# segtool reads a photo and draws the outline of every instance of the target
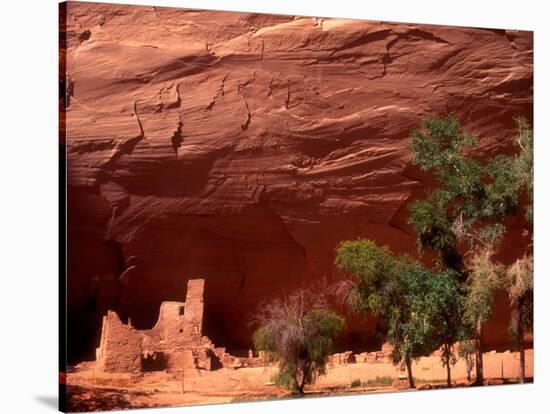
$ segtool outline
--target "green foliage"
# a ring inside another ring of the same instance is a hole
[[[264,326],[257,329],[253,334],[253,341],[255,349],[264,351],[264,362],[273,362],[277,360],[277,344],[276,339],[272,333],[268,326]]]
[[[441,272],[435,277],[430,278],[429,282],[431,285],[428,289],[428,293],[424,303],[426,317],[430,322],[435,333],[434,338],[436,346],[441,346],[441,361],[443,365],[447,364],[454,365],[457,360],[454,348],[454,343],[459,340],[467,336],[466,330],[462,320],[464,305],[464,296],[462,295],[456,272],[451,270],[446,270]]]
[[[394,380],[391,376],[376,376],[376,378],[367,380],[363,385],[371,386],[384,385],[392,385]]]
[[[476,346],[468,339],[474,330],[479,338],[481,323],[490,319],[495,290],[501,288],[503,275],[507,274],[507,287],[514,310],[511,329],[519,336],[524,327],[532,326],[532,270],[526,260],[505,273],[503,266],[493,260],[493,252],[507,229],[503,223],[506,218],[519,212],[524,199],[529,202],[524,215],[532,222],[533,178],[533,134],[525,119],[517,119],[518,133],[516,139],[518,154],[514,156],[500,155],[484,160],[474,157],[478,139],[462,130],[457,119],[451,116],[427,118],[419,129],[412,132],[412,162],[422,170],[433,173],[437,186],[429,191],[424,199],[415,201],[410,207],[411,215],[409,221],[417,235],[419,251],[430,250],[437,254],[436,270],[431,270],[406,256],[396,256],[386,247],[380,247],[370,240],[345,241],[338,246],[335,264],[342,270],[352,275],[353,280],[346,294],[347,301],[356,311],[370,311],[383,320],[388,330],[387,337],[394,347],[392,357],[394,364],[406,362],[409,369],[411,360],[441,348],[442,362],[449,369],[461,357],[472,363],[472,352],[480,353],[479,340]],[[455,341],[462,341],[459,349],[454,348]],[[466,256],[461,246],[466,246],[470,251]]]
[[[299,380],[298,378],[299,372],[297,364],[291,363],[289,362],[280,366],[278,373],[274,375],[273,380],[274,384],[279,387],[289,390],[294,393],[297,392],[299,385]]]
[[[411,214],[409,221],[416,233],[419,251],[430,250],[438,254],[438,266],[457,271],[465,296],[463,307],[463,327],[476,337],[476,354],[481,355],[480,339],[482,324],[490,318],[495,290],[501,287],[503,267],[492,259],[493,252],[506,230],[503,223],[506,218],[519,212],[521,204],[528,203],[524,214],[528,221],[532,222],[533,180],[533,135],[527,121],[521,118],[516,119],[517,131],[515,142],[519,153],[515,156],[498,155],[483,161],[475,157],[476,137],[462,131],[458,120],[451,116],[427,118],[419,129],[412,132],[412,162],[422,170],[433,173],[437,186],[428,192],[425,199],[416,201],[410,206]],[[525,322],[529,323],[529,304],[525,308],[515,301],[511,330],[521,332],[524,325],[523,314],[527,313]],[[443,341],[443,358],[447,365],[456,359],[450,342]],[[464,255],[459,247],[462,242],[470,249],[469,258],[464,261]],[[529,303],[530,297],[528,293],[520,300]],[[481,367],[475,380],[482,380]],[[515,332],[516,338],[522,334]],[[460,332],[459,337],[467,334]]]
[[[393,285],[391,280],[396,274],[395,262],[387,246],[379,247],[373,242],[369,240],[358,240],[356,241],[344,241],[339,245],[335,262],[338,267],[348,273],[354,275],[356,284],[353,288],[352,294],[348,296],[349,304],[356,310],[369,310],[378,316],[383,316],[392,306]]]
[[[396,365],[430,353],[445,343],[453,343],[460,334],[462,298],[454,271],[433,272],[407,256],[394,257],[386,247],[379,247],[370,240],[344,241],[337,249],[336,264],[339,268],[351,274],[354,282],[348,295],[352,299],[351,304],[355,309],[363,311],[368,310],[383,319],[388,329],[387,338],[393,346],[392,359]]]
[[[501,218],[509,214],[515,213],[518,207],[518,190],[517,192],[518,178],[515,166],[515,161],[512,157],[499,155],[489,160],[486,165],[486,177],[489,181],[484,184],[480,206],[479,217],[484,219],[497,218]]]
[[[413,153],[413,163],[419,166],[423,171],[435,170],[438,175],[441,179],[445,179],[448,175],[456,171],[456,165],[461,164],[464,160],[460,152],[463,147],[474,147],[477,143],[477,138],[470,134],[464,134],[457,119],[451,116],[445,116],[441,117],[429,117],[425,119],[423,123],[424,131],[418,130],[413,131],[412,135],[413,139],[412,147]]]
[[[463,359],[464,359],[466,367],[468,381],[472,380],[471,379],[471,374],[475,366],[475,360],[474,356],[475,352],[475,347],[473,342],[469,339],[465,339],[460,342],[458,352],[458,356]]]
[[[420,251],[427,247],[434,250],[451,253],[455,246],[457,239],[452,227],[452,223],[449,223],[444,204],[439,198],[437,192],[433,192],[426,200],[421,200],[414,202],[411,206],[411,216],[409,222],[418,235],[418,246]]]
[[[533,219],[533,182],[534,178],[533,147],[533,133],[527,121],[523,118],[516,118],[516,123],[518,132],[515,140],[516,144],[520,151],[515,160],[515,173],[517,178],[516,187],[519,191],[524,191],[529,202],[526,208],[525,215],[526,219],[531,223]]]
[[[325,302],[321,301],[317,295],[306,291],[300,290],[287,298],[277,299],[266,305],[256,319],[261,325],[253,335],[254,345],[257,350],[265,352],[268,360],[279,362],[279,371],[274,380],[277,385],[294,392],[303,393],[305,385],[314,383],[318,375],[324,375],[326,371],[326,365],[328,357],[332,351],[334,339],[343,332],[345,326],[344,319],[334,312],[328,309]]]
[[[414,359],[429,353],[436,349],[433,326],[430,316],[431,310],[429,300],[432,287],[431,283],[434,277],[429,271],[419,264],[405,258],[397,258],[395,266],[395,278],[394,305],[387,320],[388,332],[388,338],[394,347],[392,357],[394,364]]]
[[[355,379],[351,381],[350,387],[352,388],[356,388],[361,387],[362,383],[360,379]]]
[[[466,340],[461,341],[459,345],[459,356],[462,358],[466,358],[470,356],[474,353],[475,349],[475,347],[473,343],[470,339],[466,339]]]
[[[518,137],[516,141],[521,153],[517,157],[497,156],[485,162],[475,159],[473,150],[477,144],[477,138],[470,134],[463,132],[457,119],[451,116],[426,118],[421,129],[413,131],[411,148],[413,152],[412,162],[422,170],[432,172],[438,184],[437,188],[430,191],[425,199],[414,202],[411,206],[411,216],[409,221],[418,236],[418,244],[420,251],[427,249],[438,252],[443,265],[461,271],[463,263],[457,249],[457,243],[462,240],[466,241],[471,249],[496,243],[506,228],[497,222],[510,214],[515,214],[519,207],[519,194],[523,188],[532,196],[532,135],[525,120],[518,120]]]
[[[509,328],[509,333],[518,348],[523,338],[523,333],[527,330],[532,330],[533,326],[533,256],[526,256],[514,262],[506,271],[504,285],[507,291],[512,309],[512,315]]]
[[[477,321],[487,322],[490,319],[492,312],[494,292],[501,286],[501,280],[504,269],[502,265],[492,260],[492,251],[489,249],[484,249],[473,255],[467,263],[469,271],[469,276],[465,286],[466,290],[466,297],[464,317],[465,323],[473,329]]]

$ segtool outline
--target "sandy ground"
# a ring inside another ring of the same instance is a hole
[[[233,369],[224,368],[214,371],[187,370],[182,373],[149,372],[139,376],[119,375],[106,375],[95,371],[93,363],[84,363],[70,369],[66,376],[69,412],[98,411],[131,408],[209,404],[289,398],[288,392],[279,389],[271,384],[271,378],[277,371],[277,367],[264,367]],[[315,385],[308,388],[305,397],[309,397],[396,391],[401,386],[396,383],[392,384],[395,379],[403,376],[403,372],[388,362],[358,363],[328,367],[327,375],[319,378]],[[519,371],[519,357],[517,353],[506,352],[502,353],[491,352],[484,354],[484,371],[488,384],[516,383]],[[417,381],[417,389],[439,388],[445,386],[445,370],[441,365],[439,358],[433,356],[419,359],[413,366],[413,373]],[[464,361],[459,361],[452,370],[453,386],[468,386]],[[533,378],[533,351],[529,349],[526,353],[526,373],[528,378]]]

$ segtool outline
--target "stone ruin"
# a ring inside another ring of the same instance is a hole
[[[394,348],[387,342],[383,343],[380,351],[356,353],[349,351],[344,351],[346,352],[332,354],[329,358],[328,363],[332,366],[337,366],[358,363],[378,363],[391,362],[391,355]]]
[[[138,374],[149,371],[161,371],[174,372],[186,369],[214,370],[222,367],[235,369],[245,367],[264,366],[266,362],[261,352],[256,358],[250,350],[247,359],[229,355],[224,347],[216,347],[208,337],[202,334],[204,307],[204,279],[193,279],[188,281],[187,293],[185,302],[166,301],[161,304],[158,321],[151,330],[139,330],[133,327],[130,319],[126,325],[115,312],[109,310],[103,318],[100,344],[96,351],[96,369],[105,373],[115,373]],[[390,361],[392,347],[385,342],[380,352],[367,352],[355,354],[351,351],[330,355],[328,363],[332,366],[352,364],[358,362],[377,362]]]
[[[163,302],[160,307],[159,318],[155,326],[148,330],[138,330],[133,327],[130,321],[125,325],[114,311],[109,311],[103,318],[100,344],[96,351],[96,365],[98,370],[107,373],[131,373],[136,374],[148,371],[180,371],[184,369],[196,369],[211,370],[223,367],[236,368],[243,366],[255,365],[255,358],[249,358],[245,361],[230,355],[222,348],[216,348],[209,338],[202,335],[202,330],[204,307],[203,297],[204,291],[204,279],[188,280],[186,302]]]

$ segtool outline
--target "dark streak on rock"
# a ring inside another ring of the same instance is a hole
[[[140,137],[141,139],[145,139],[145,136],[143,127],[137,111],[137,104],[138,100],[135,100],[134,103],[133,114],[136,118],[141,134]]]
[[[183,123],[181,116],[180,116],[178,124],[176,130],[171,138],[171,140],[172,146],[176,155],[178,154],[178,149],[180,148],[183,141],[182,133]]]
[[[225,75],[222,80],[219,88],[214,96],[208,105],[207,104],[206,110],[211,110],[214,106],[219,96],[224,96],[225,94],[225,82],[228,76],[229,75]]]
[[[287,84],[287,96],[285,102],[285,108],[288,109],[289,109],[290,99],[290,94],[291,96],[290,89],[290,79]]]
[[[246,99],[244,99],[244,101],[246,112],[247,113],[245,122],[241,124],[241,130],[247,130],[251,121],[251,113],[249,108],[248,103]]]

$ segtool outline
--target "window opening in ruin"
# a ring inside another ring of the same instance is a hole
[[[163,352],[147,352],[142,355],[141,362],[143,372],[164,371],[166,368],[166,360],[165,356]]]
[[[179,315],[182,316],[185,314],[185,307],[183,306],[182,305],[179,309]]]

